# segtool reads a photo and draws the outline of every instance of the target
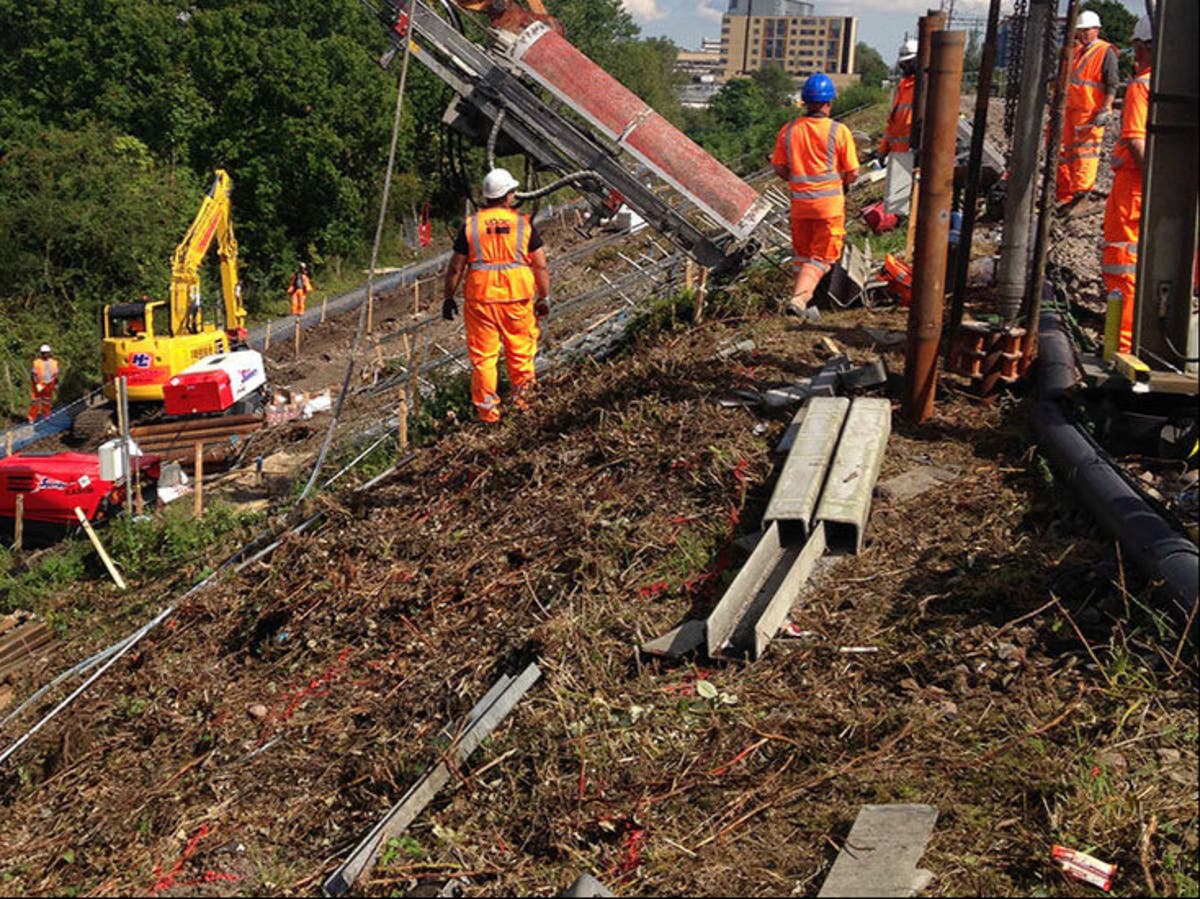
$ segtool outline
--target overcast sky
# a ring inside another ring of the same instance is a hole
[[[849,15],[858,17],[858,39],[879,50],[887,61],[893,60],[906,32],[915,37],[917,18],[931,8],[946,7],[949,3],[936,0],[814,0],[816,15]],[[701,38],[720,38],[720,19],[728,4],[727,0],[622,0],[624,6],[631,14],[646,36],[666,36],[682,48],[698,49]],[[984,20],[989,4],[984,0],[954,0],[954,16],[976,16]],[[1127,7],[1139,14],[1145,11],[1144,0],[1121,0]],[[1012,0],[1004,0],[1002,8],[1005,12],[1012,11]],[[1067,2],[1061,0],[1064,11]]]

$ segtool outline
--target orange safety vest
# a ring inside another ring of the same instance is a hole
[[[893,102],[883,137],[880,142],[880,150],[884,152],[908,152],[910,148],[910,140],[916,75],[902,78],[895,91]]]
[[[830,218],[844,215],[844,192],[841,173],[857,168],[857,159],[849,129],[829,117],[803,116],[785,125],[780,137],[789,171],[792,216],[796,218]]]
[[[1076,49],[1067,91],[1066,108],[1070,110],[1079,110],[1091,113],[1102,106],[1109,89],[1103,80],[1103,69],[1105,58],[1113,46],[1105,41],[1098,39],[1086,47]]]
[[[1122,168],[1139,169],[1142,168],[1130,151],[1130,141],[1136,139],[1145,140],[1151,75],[1151,70],[1148,66],[1144,71],[1135,74],[1126,88],[1123,104],[1120,135],[1114,148],[1111,162],[1113,170]]]
[[[34,380],[43,384],[51,384],[56,383],[58,376],[59,368],[57,360],[52,358],[47,360],[39,357],[33,360],[32,369],[32,373]]]
[[[469,250],[468,257],[468,271],[464,286],[464,297],[468,302],[485,303],[524,301],[533,299],[535,291],[534,275],[528,260],[531,227],[528,217],[506,207],[488,207],[469,217],[465,224]]]

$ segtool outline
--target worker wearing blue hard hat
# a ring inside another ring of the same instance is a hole
[[[819,281],[840,259],[845,237],[845,209],[844,190],[857,178],[859,165],[856,148],[849,129],[831,119],[831,105],[836,96],[836,87],[827,75],[818,73],[809,77],[803,85],[801,96],[806,112],[783,127],[777,137],[772,162],[776,175],[789,182],[791,199],[790,219],[793,254],[794,284],[787,311],[813,322],[820,314],[810,304]]]

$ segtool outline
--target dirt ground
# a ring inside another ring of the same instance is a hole
[[[862,803],[931,802],[941,815],[922,865],[937,873],[933,894],[1082,895],[1049,861],[1054,842],[1088,850],[1119,865],[1118,893],[1186,894],[1196,886],[1196,697],[1194,676],[1169,640],[1150,640],[1133,576],[1032,460],[1019,396],[983,406],[949,383],[933,424],[919,429],[897,422],[881,479],[933,464],[951,474],[944,488],[904,501],[877,499],[863,553],[827,563],[792,613],[802,638],[776,641],[760,662],[667,664],[638,658],[635,645],[712,606],[739,563],[733,540],[756,531],[778,469],[772,451],[791,414],[719,405],[732,388],[767,389],[819,368],[821,335],[843,342],[860,361],[875,352],[858,325],[903,329],[900,310],[831,312],[816,328],[786,322],[748,299],[785,286],[773,277],[733,289],[718,320],[661,331],[621,357],[545,377],[536,409],[488,430],[474,423],[453,429],[368,493],[322,496],[325,525],[285,543],[265,562],[194,598],[22,753],[0,793],[7,815],[0,841],[6,890],[22,894],[309,894],[437,755],[435,734],[467,711],[497,677],[537,659],[545,677],[356,890],[388,896],[460,876],[469,894],[555,894],[588,870],[621,894],[810,894],[817,890]],[[145,585],[134,603],[98,583],[85,585],[116,635],[146,617],[167,585]],[[721,350],[747,339],[755,348],[730,357]],[[84,655],[69,639],[62,658]]]
[[[776,447],[793,410],[721,405],[736,390],[764,391],[818,371],[827,355],[820,338],[836,340],[860,363],[882,354],[893,374],[903,372],[903,347],[881,346],[862,330],[904,331],[904,309],[830,310],[817,325],[799,325],[774,311],[788,278],[768,267],[712,293],[705,321],[695,326],[685,303],[614,358],[557,368],[541,378],[535,407],[492,428],[443,416],[412,460],[365,492],[322,492],[301,511],[325,513],[318,528],[285,538],[271,557],[197,594],[10,761],[1,789],[0,886],[16,895],[310,895],[439,754],[438,732],[457,723],[497,679],[537,660],[544,677],[354,890],[364,895],[420,895],[459,877],[467,895],[555,895],[589,871],[619,894],[815,895],[864,803],[922,802],[936,806],[940,817],[920,866],[935,873],[930,895],[1088,895],[1094,889],[1063,878],[1050,859],[1058,843],[1118,864],[1115,894],[1194,895],[1198,887],[1197,671],[1176,630],[1152,614],[1150,593],[1035,455],[1021,391],[982,403],[954,376],[943,379],[935,420],[918,428],[896,416],[880,482],[936,467],[944,483],[921,495],[877,494],[862,554],[828,557],[791,612],[797,637],[779,637],[757,663],[641,658],[636,646],[713,607],[744,558],[735,543],[756,533],[780,469]],[[132,631],[224,558],[216,546],[185,567],[121,594],[100,577],[45,599],[45,612],[85,605],[93,617],[63,635],[55,665],[65,667]],[[301,360],[283,340],[268,353],[273,382],[311,391],[340,384],[357,325],[353,315],[305,333]],[[394,414],[394,376],[401,338],[366,344],[348,396],[340,440]],[[290,470],[306,477],[328,421],[322,416],[263,432],[250,451],[272,461],[258,499],[291,500]],[[561,298],[623,268],[613,247],[568,262],[555,277]],[[380,333],[393,335],[413,322],[410,293],[379,297]],[[550,322],[549,343],[614,309],[566,312]],[[438,324],[412,352],[456,347],[461,323]],[[580,247],[568,229],[546,232],[553,262]],[[57,670],[29,672],[14,694],[28,695]]]

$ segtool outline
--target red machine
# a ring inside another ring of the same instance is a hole
[[[79,523],[74,508],[80,508],[90,522],[103,520],[119,512],[124,504],[127,486],[124,479],[109,480],[102,477],[101,455],[94,453],[63,452],[50,454],[22,453],[0,459],[0,527],[11,534],[16,512],[16,496],[23,496],[23,516],[29,533],[59,536],[68,528]],[[159,459],[152,456],[135,456],[134,460],[144,490],[152,492],[160,474]]]

